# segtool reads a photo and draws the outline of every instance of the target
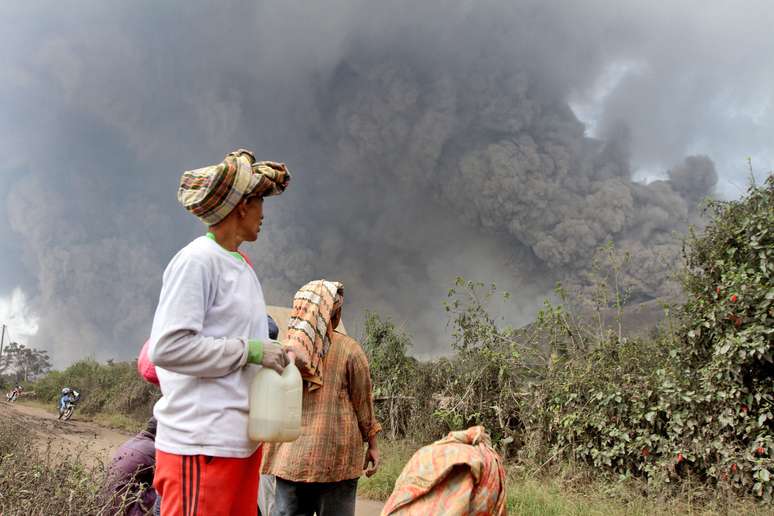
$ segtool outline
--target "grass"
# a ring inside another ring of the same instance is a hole
[[[581,471],[573,471],[569,469],[550,471],[536,477],[512,467],[507,475],[507,508],[510,515],[563,516],[631,516],[659,516],[686,515],[709,516],[733,514],[768,515],[772,513],[771,505],[767,506],[750,499],[710,492],[699,486],[684,486],[682,491],[669,498],[644,495],[646,486],[642,481],[634,480],[625,483],[591,477]],[[382,463],[377,474],[370,478],[362,477],[358,485],[358,496],[369,499],[384,501],[388,498],[403,467],[420,445],[407,441],[385,441],[380,442]]]
[[[91,418],[92,421],[101,426],[133,433],[138,432],[144,428],[145,424],[137,421],[137,420],[124,414],[114,413],[100,413]]]
[[[105,505],[99,495],[105,473],[103,465],[88,466],[79,461],[79,456],[88,453],[88,449],[67,450],[66,454],[54,457],[49,446],[41,447],[37,439],[29,433],[29,429],[10,420],[0,420],[0,503],[0,514],[7,515],[87,515],[100,513]]]
[[[370,478],[362,477],[358,483],[358,496],[364,498],[383,501],[387,499],[393,490],[395,481],[412,455],[420,446],[408,441],[393,441],[383,440],[379,442],[381,457],[381,464],[376,474]]]
[[[20,398],[15,404],[20,405],[32,407],[46,411],[48,413],[56,415],[58,412],[56,404],[45,402],[32,398]]]
[[[106,516],[112,514],[125,514],[129,505],[138,501],[139,489],[136,484],[115,496],[112,491],[106,490],[109,477],[106,463],[95,458],[95,449],[89,444],[62,443],[30,432],[29,425],[20,423],[12,418],[1,418],[0,423],[0,516],[44,516],[55,515],[78,516]]]
[[[507,488],[507,505],[509,514],[551,516],[557,515],[584,516],[608,516],[695,515],[708,516],[734,514],[766,515],[771,514],[771,508],[760,505],[748,499],[732,498],[725,501],[715,495],[697,501],[687,490],[685,496],[676,496],[666,499],[643,495],[636,485],[617,484],[609,482],[596,481],[583,485],[575,485],[563,478],[517,479],[510,476]]]
[[[529,480],[509,480],[507,487],[507,507],[510,514],[523,514],[551,516],[556,515],[601,515],[616,514],[616,508],[612,502],[600,500],[589,500],[573,495],[552,482]]]

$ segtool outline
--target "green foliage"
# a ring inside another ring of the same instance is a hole
[[[764,186],[751,188],[742,201],[712,203],[713,222],[701,236],[692,236],[687,254],[688,267],[684,285],[690,297],[684,308],[686,365],[693,370],[702,418],[701,424],[689,434],[694,441],[705,443],[705,449],[696,449],[694,462],[712,478],[730,481],[769,500],[774,492],[774,343],[774,176],[770,176]]]
[[[680,451],[686,449],[680,445],[682,428],[696,426],[698,417],[684,417],[674,412],[675,406],[691,400],[687,395],[685,400],[679,399],[688,390],[674,379],[682,377],[668,366],[674,353],[667,339],[643,340],[622,340],[612,337],[601,342],[585,357],[570,357],[557,363],[553,373],[543,386],[547,397],[544,416],[547,420],[547,442],[553,455],[584,462],[599,470],[610,470],[625,476],[630,474],[655,476],[661,472],[674,473],[670,468],[661,469],[663,464],[654,462],[655,457],[663,458],[668,462],[675,459]]]
[[[388,375],[391,395],[416,394],[419,408],[430,406],[436,425],[422,424],[437,438],[447,431],[483,423],[505,456],[517,454],[520,463],[544,466],[562,461],[587,465],[600,475],[646,479],[651,490],[678,493],[685,480],[741,493],[751,492],[768,501],[772,498],[774,482],[774,296],[774,178],[769,178],[763,187],[752,187],[746,197],[738,201],[709,204],[713,217],[705,231],[687,240],[684,280],[687,300],[667,329],[648,338],[628,339],[621,319],[628,296],[620,280],[629,260],[609,244],[600,249],[598,266],[610,269],[595,271],[600,286],[586,303],[573,300],[558,286],[554,303],[547,301],[533,325],[519,330],[499,326],[486,307],[497,293],[495,287],[458,279],[446,305],[452,328],[454,356],[404,367],[407,344],[393,345],[388,359],[375,359],[373,364],[376,387]],[[373,326],[368,329],[385,342],[390,341]],[[406,414],[415,414],[418,408],[404,407]],[[381,371],[388,363],[397,370]],[[420,375],[426,382],[418,389]]]
[[[384,426],[387,434],[392,439],[409,434],[420,437],[433,437],[435,432],[432,418],[427,416],[432,412],[432,394],[437,391],[439,372],[407,355],[410,345],[410,338],[396,327],[393,322],[370,312],[366,314],[363,336],[361,342],[368,357],[373,381],[373,391],[377,416]]]
[[[450,431],[483,423],[503,454],[508,455],[510,451],[522,447],[530,419],[526,414],[532,413],[534,400],[530,394],[532,386],[543,379],[547,360],[526,334],[509,327],[499,327],[487,311],[487,306],[497,293],[494,285],[487,286],[458,277],[454,288],[450,289],[446,306],[452,322],[453,347],[457,352],[449,367],[449,374],[442,393],[443,402],[435,412],[436,417],[445,422]]]
[[[409,337],[395,327],[394,323],[388,319],[383,320],[377,314],[366,312],[365,326],[365,334],[362,340],[362,345],[369,359],[369,363],[372,368],[372,375],[375,385],[375,396],[391,396],[398,392],[400,386],[415,374],[416,361],[406,355],[411,345]]]
[[[381,464],[375,475],[369,478],[362,476],[358,483],[358,497],[374,500],[386,500],[392,492],[395,482],[413,454],[421,445],[405,440],[388,440],[380,443]]]
[[[32,387],[40,401],[48,402],[57,405],[61,390],[65,386],[77,389],[82,395],[77,411],[87,415],[95,415],[99,413],[119,413],[139,421],[144,421],[152,415],[152,408],[155,402],[161,396],[158,388],[142,380],[137,372],[135,362],[123,362],[102,364],[90,359],[86,359],[75,363],[63,371],[54,371],[34,383]]]
[[[51,369],[51,365],[50,358],[47,351],[29,348],[23,344],[19,344],[15,342],[11,342],[7,346],[3,347],[0,356],[0,374],[5,375],[4,384],[6,379],[11,383],[31,381],[47,372]]]
[[[655,486],[692,476],[712,484],[723,484],[771,500],[774,445],[772,398],[774,391],[774,370],[772,366],[774,322],[772,315],[774,252],[774,181],[771,177],[764,188],[751,188],[748,196],[740,201],[710,204],[714,217],[704,234],[690,237],[686,254],[688,265],[684,280],[688,299],[682,310],[683,327],[677,335],[665,334],[649,341],[628,341],[619,334],[600,341],[588,356],[568,356],[559,361],[560,372],[543,385],[549,396],[547,408],[549,444],[554,453],[626,476],[643,475]]]

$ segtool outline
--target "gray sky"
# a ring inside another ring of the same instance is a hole
[[[539,1],[245,2],[3,2],[0,11],[3,44],[0,48],[0,202],[8,221],[0,229],[0,318],[13,327],[16,339],[50,350],[58,366],[83,356],[132,358],[149,329],[164,267],[174,252],[204,230],[175,203],[175,191],[181,171],[217,162],[234,147],[252,147],[261,158],[285,161],[296,174],[287,194],[267,201],[267,222],[258,242],[248,247],[270,302],[287,305],[296,287],[315,277],[344,281],[351,328],[367,308],[392,316],[414,334],[419,355],[445,350],[443,299],[457,274],[497,284],[515,296],[506,318],[513,323],[526,322],[556,280],[583,282],[594,249],[611,237],[636,254],[639,266],[629,279],[642,300],[665,294],[666,271],[678,245],[671,235],[696,218],[696,203],[709,192],[728,199],[742,194],[747,180],[746,159],[751,156],[759,180],[774,168],[774,69],[769,64],[774,51],[774,5],[767,1],[727,2]]]

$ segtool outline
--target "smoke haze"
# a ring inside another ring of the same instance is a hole
[[[668,274],[679,258],[679,234],[699,218],[697,206],[706,195],[738,196],[746,181],[745,158],[751,155],[758,171],[766,174],[774,164],[771,54],[774,9],[768,1],[748,2],[745,8],[694,1],[673,2],[663,9],[633,1],[541,2],[535,1],[339,2],[204,2],[4,2],[0,9],[2,80],[0,84],[0,195],[7,222],[0,230],[0,296],[9,299],[16,288],[28,294],[22,312],[36,314],[39,328],[28,344],[49,350],[57,366],[89,354],[99,358],[133,358],[149,330],[163,269],[173,253],[205,230],[175,202],[177,184],[181,171],[215,163],[234,147],[252,148],[260,158],[286,162],[295,175],[286,194],[266,201],[266,220],[258,242],[248,247],[270,303],[288,305],[297,287],[317,277],[345,282],[347,326],[355,329],[365,308],[394,317],[414,335],[417,354],[445,351],[443,299],[456,276],[496,283],[515,297],[507,320],[525,324],[557,280],[583,287],[595,249],[610,239],[632,254],[634,265],[626,280],[639,302],[674,292]]]

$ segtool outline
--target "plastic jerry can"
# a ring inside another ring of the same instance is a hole
[[[257,373],[252,381],[249,396],[249,411],[248,434],[251,440],[258,442],[287,442],[295,440],[301,433],[302,393],[303,384],[301,375],[295,364],[289,363],[281,375],[272,369],[262,367]]]

